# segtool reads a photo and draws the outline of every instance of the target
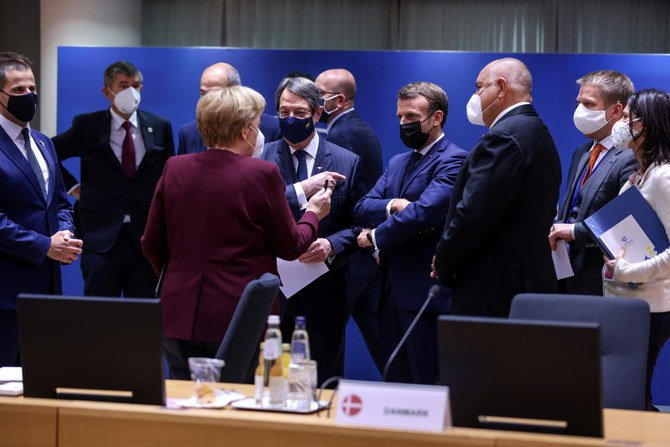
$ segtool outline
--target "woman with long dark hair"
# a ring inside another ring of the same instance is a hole
[[[639,169],[622,188],[620,193],[632,187],[636,187],[653,208],[664,225],[666,232],[670,237],[670,94],[652,88],[634,93],[629,100],[621,121],[615,124],[612,133],[616,147],[632,149],[639,163]],[[663,346],[670,336],[670,249],[666,249],[652,258],[641,262],[630,263],[623,259],[623,251],[613,260],[608,260],[605,268],[604,295],[641,298],[648,302],[651,312],[646,391],[646,405],[648,410],[657,410],[652,404],[651,381],[658,356]],[[631,288],[630,283],[636,283],[637,287]]]

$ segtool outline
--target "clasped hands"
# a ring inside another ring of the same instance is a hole
[[[78,255],[82,253],[83,242],[82,240],[74,238],[74,234],[68,230],[61,230],[51,236],[51,242],[47,254],[48,257],[57,261],[64,263],[69,264],[78,259]]]

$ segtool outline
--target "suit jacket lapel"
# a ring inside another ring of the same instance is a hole
[[[45,142],[35,133],[31,131],[31,134],[35,142],[47,164],[48,169],[49,173],[48,189],[46,201],[48,205],[54,197],[55,181],[56,176],[55,169],[55,160],[53,160],[50,153],[46,149]]]
[[[584,186],[583,199],[584,200],[580,206],[580,216],[583,216],[589,209],[597,193],[612,167],[618,156],[623,151],[614,147],[607,151],[607,152],[603,158],[598,164],[588,180]]]
[[[121,163],[114,152],[111,146],[110,137],[112,121],[110,110],[106,110],[102,115],[97,133],[99,138],[98,143],[105,156],[109,159],[111,164],[117,168],[120,172],[124,173]]]
[[[312,176],[325,171],[329,171],[332,163],[332,153],[326,143],[326,139],[320,136],[319,141],[316,157],[312,172]]]
[[[27,178],[35,190],[38,196],[45,200],[44,198],[36,176],[30,164],[24,155],[20,151],[14,142],[4,130],[1,126],[0,129],[0,148],[7,156]]]
[[[148,124],[142,112],[138,110],[137,114],[139,128],[140,128],[145,148],[145,153],[137,169],[138,174],[142,168],[148,163],[146,160],[151,158],[153,153],[155,152],[154,147],[154,130],[152,126]]]
[[[590,155],[590,151],[587,150],[582,156],[579,162],[575,172],[571,183],[565,193],[569,195],[566,197],[565,206],[562,212],[562,221],[566,222],[570,215],[574,195],[579,187],[579,183],[582,177],[582,173],[586,166],[588,162]]]
[[[436,143],[426,154],[422,156],[413,171],[409,174],[409,178],[405,178],[403,182],[401,178],[402,188],[398,197],[401,197],[406,191],[409,186],[416,177],[418,175],[437,159],[436,154],[443,151],[450,143],[450,142],[445,135],[441,140]],[[404,163],[405,169],[403,173],[407,172],[408,164],[412,158],[410,151],[407,161]]]
[[[294,166],[290,149],[287,143],[283,139],[279,145],[276,152],[275,157],[275,162],[279,167],[283,178],[287,180],[285,184],[292,184],[297,182],[296,170]]]

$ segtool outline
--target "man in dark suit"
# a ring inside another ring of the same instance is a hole
[[[428,268],[441,234],[455,180],[466,153],[444,135],[443,128],[448,112],[448,101],[445,92],[437,85],[425,82],[407,84],[398,93],[397,110],[402,140],[412,151],[392,157],[385,172],[370,192],[357,204],[355,212],[356,222],[366,228],[358,235],[359,246],[374,246],[379,249],[383,282],[382,337],[387,359],[391,354],[423,305],[429,289],[439,281],[430,278]],[[450,310],[450,292],[443,287],[440,295],[435,297],[417,323],[402,350],[390,366],[385,378],[391,381],[434,384],[438,375],[437,330],[437,316]]]
[[[620,189],[637,167],[637,163],[633,151],[614,148],[611,133],[614,123],[620,120],[628,100],[634,90],[633,84],[627,76],[618,72],[604,70],[588,73],[576,81],[580,87],[577,99],[578,104],[573,117],[575,125],[590,141],[576,149],[572,157],[567,184],[567,191],[558,208],[557,222],[552,227],[549,237],[553,249],[557,249],[556,241],[568,240],[569,255],[574,275],[559,281],[559,288],[562,292],[576,294],[603,295],[602,273],[603,261],[602,253],[585,228],[583,221],[618,195]]]
[[[79,233],[86,244],[81,263],[84,280],[85,295],[139,297],[154,297],[157,277],[146,258],[142,255],[140,243],[155,187],[168,157],[174,154],[171,123],[156,115],[138,109],[143,78],[136,67],[127,62],[118,61],[105,69],[103,93],[111,104],[111,109],[75,116],[71,128],[53,139],[60,161],[76,156],[81,158],[81,184],[66,169],[62,168],[65,185],[77,200],[76,210]]]
[[[16,295],[23,293],[62,294],[61,284],[60,263],[72,263],[81,251],[82,241],[74,238],[74,228],[71,207],[67,199],[56,156],[52,143],[46,136],[30,128],[29,122],[33,119],[37,106],[36,84],[29,60],[18,53],[4,52],[0,54],[0,366],[19,366],[19,351],[16,304]]]
[[[200,83],[200,96],[214,89],[218,89],[227,87],[240,85],[241,81],[239,73],[237,69],[231,65],[223,62],[219,62],[208,67],[202,72]],[[198,131],[197,122],[198,121],[194,120],[180,127],[177,154],[180,155],[191,153],[204,152],[206,148]],[[261,118],[260,129],[266,142],[273,141],[281,137],[277,117],[266,114],[262,114]]]
[[[561,179],[560,161],[551,135],[531,104],[532,77],[526,66],[519,59],[503,58],[492,62],[482,69],[476,80],[477,90],[468,103],[467,114],[472,124],[486,125],[489,129],[470,152],[456,180],[443,234],[437,247],[433,273],[453,291],[452,314],[507,317],[513,296],[523,292],[556,292],[557,283],[548,242],[546,238],[552,223]]]
[[[372,129],[358,114],[354,107],[356,92],[356,82],[352,73],[344,69],[331,69],[323,72],[317,76],[315,83],[320,92],[324,109],[319,120],[327,124],[326,140],[350,150],[359,156],[366,189],[370,191],[382,173],[382,154],[380,141]],[[349,307],[348,311],[358,326],[373,360],[381,373],[387,358],[384,352],[379,327],[379,317],[380,277],[378,265],[372,254],[373,250],[369,248],[360,251],[352,256],[349,263]]]
[[[282,79],[275,96],[283,139],[266,145],[263,158],[278,164],[286,189],[286,197],[296,221],[302,215],[308,199],[327,184],[336,185],[332,196],[330,214],[319,224],[319,237],[299,259],[302,263],[318,263],[327,261],[330,265],[330,270],[287,300],[282,298],[282,322],[281,327],[284,339],[289,341],[294,325],[294,316],[304,315],[307,320],[312,357],[317,361],[319,382],[342,373],[341,357],[337,356],[344,335],[347,313],[347,279],[348,275],[347,256],[359,249],[356,243],[357,232],[353,226],[353,209],[358,200],[364,195],[365,189],[362,178],[359,157],[351,152],[320,138],[315,129],[322,110],[319,91],[313,82],[303,77]]]

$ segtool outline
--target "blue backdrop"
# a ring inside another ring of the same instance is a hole
[[[328,68],[346,68],[355,75],[358,88],[356,109],[378,134],[382,144],[385,163],[392,156],[407,149],[399,141],[396,113],[396,94],[400,87],[413,81],[429,81],[440,85],[448,93],[450,108],[444,132],[462,148],[471,148],[486,128],[471,125],[466,118],[465,105],[475,89],[474,84],[479,71],[491,60],[507,55],[496,53],[267,50],[216,48],[140,48],[60,47],[58,53],[58,106],[57,131],[67,130],[74,115],[110,107],[101,92],[104,68],[116,60],[126,60],[135,64],[144,74],[141,108],[162,115],[172,122],[176,141],[179,126],[194,119],[196,103],[199,97],[199,78],[204,67],[223,60],[240,70],[243,84],[258,90],[268,101],[267,113],[274,114],[274,90],[285,73],[295,70],[307,71],[314,76]],[[587,72],[602,69],[619,70],[629,75],[638,89],[653,87],[670,90],[670,58],[666,55],[509,54],[526,62],[533,76],[533,103],[549,128],[559,149],[564,174],[568,168],[573,150],[585,140],[574,127],[572,119],[578,89],[575,80]],[[351,377],[375,377],[355,330],[352,326],[348,332],[347,374]],[[670,347],[666,346],[656,373],[654,388],[657,403],[670,405]],[[64,287],[67,294],[82,295],[82,284],[79,265],[64,268]],[[78,161],[70,160],[64,164],[78,175]]]

